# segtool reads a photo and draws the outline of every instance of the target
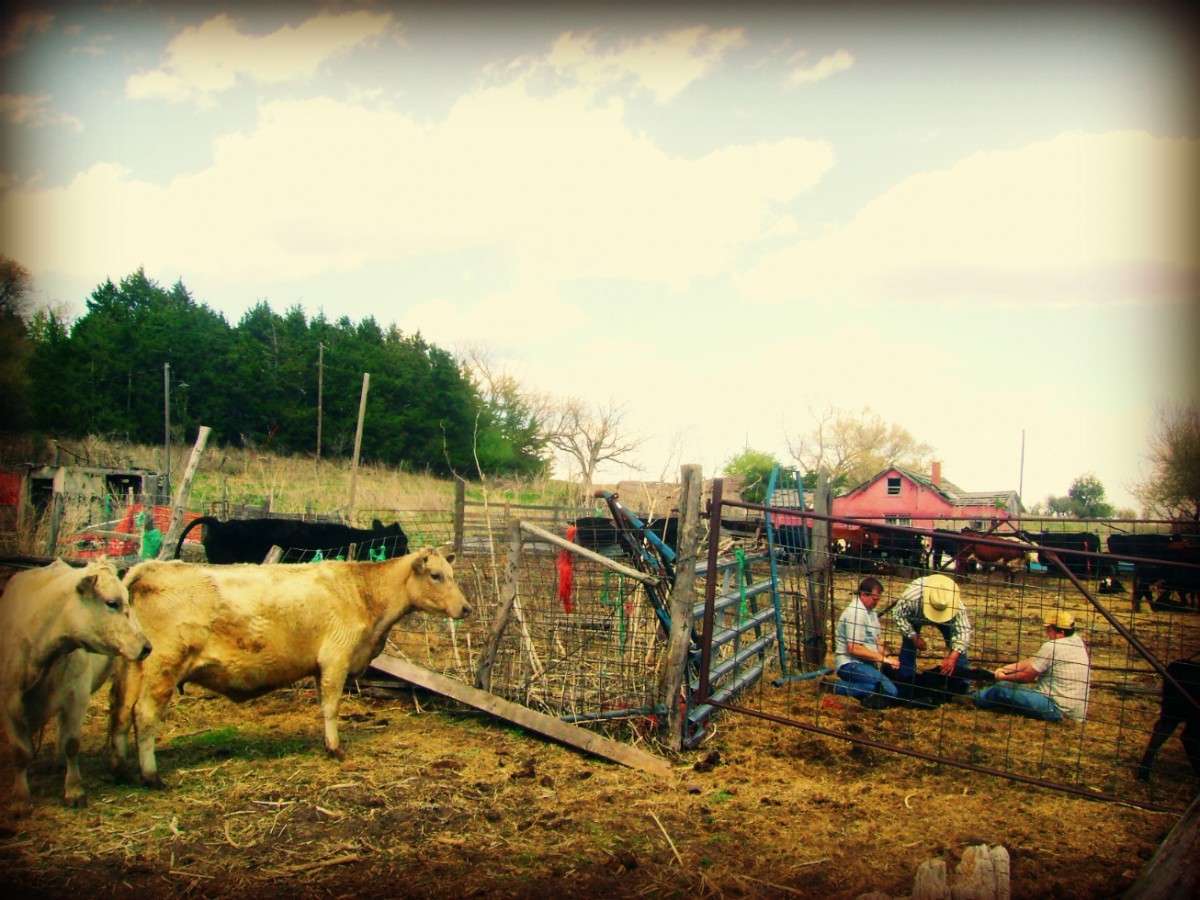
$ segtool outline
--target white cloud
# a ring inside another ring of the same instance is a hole
[[[704,26],[695,26],[632,42],[609,52],[598,51],[595,40],[589,35],[564,34],[557,39],[544,64],[559,74],[568,74],[592,92],[630,77],[653,94],[658,103],[668,102],[721,61],[728,51],[746,46],[744,31],[739,28],[714,31]]]
[[[296,27],[285,26],[270,34],[257,36],[240,32],[238,23],[223,12],[198,26],[185,28],[168,46],[166,58],[160,68],[131,75],[126,82],[126,95],[132,99],[163,99],[175,102],[196,100],[210,103],[213,95],[233,88],[240,78],[262,84],[275,84],[310,79],[325,60],[379,37],[393,29],[393,16],[359,11],[342,15],[320,14]]]
[[[823,57],[816,63],[809,67],[798,67],[789,71],[787,77],[787,83],[789,87],[795,87],[824,80],[834,75],[852,68],[855,61],[853,54],[843,49],[839,49],[834,53]]]
[[[745,247],[793,227],[776,209],[813,186],[833,164],[828,144],[800,139],[725,148],[695,159],[671,157],[625,123],[619,98],[597,105],[592,93],[573,87],[548,96],[533,96],[520,79],[505,86],[484,87],[458,101],[439,125],[420,124],[394,111],[350,105],[323,98],[266,103],[254,131],[220,138],[211,167],[158,188],[104,163],[97,165],[63,189],[9,195],[2,203],[11,216],[17,208],[33,227],[25,229],[13,254],[35,269],[68,268],[82,274],[113,270],[132,254],[149,266],[188,272],[199,258],[227,278],[293,280],[362,264],[485,245],[507,248],[518,284],[592,277],[635,278],[678,287],[695,278],[727,272]],[[55,223],[67,219],[82,237],[78,245],[64,243]]]
[[[950,169],[911,176],[862,208],[850,223],[827,237],[797,244],[766,259],[748,273],[743,286],[746,297],[775,301],[794,298],[800,272],[808,296],[864,303],[895,301],[1049,303],[1127,302],[1188,296],[1195,288],[1197,257],[1195,250],[1197,141],[1164,139],[1137,132],[1065,135],[1017,150],[974,154]]]
[[[0,94],[0,123],[33,128],[58,126],[72,132],[83,131],[83,123],[75,117],[68,114],[56,111],[51,108],[51,98],[48,94],[26,95]]]
[[[515,353],[518,347],[527,352],[585,323],[588,317],[579,307],[563,301],[552,288],[542,284],[523,284],[504,291],[492,293],[473,303],[462,304],[443,299],[433,299],[407,307],[397,326],[408,335],[420,331],[426,339],[439,346],[450,347],[477,344],[496,348],[499,353]]]

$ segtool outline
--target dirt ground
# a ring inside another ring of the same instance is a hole
[[[0,880],[7,896],[38,897],[545,897],[853,897],[872,891],[907,897],[920,862],[941,856],[951,871],[969,845],[1002,845],[1011,855],[1013,897],[1097,897],[1118,895],[1131,883],[1178,816],[1096,802],[788,729],[754,717],[725,714],[704,746],[672,758],[673,774],[665,778],[625,768],[540,739],[435,695],[408,689],[392,696],[347,696],[340,712],[346,761],[326,758],[312,689],[295,687],[240,706],[190,686],[169,711],[159,741],[159,763],[168,787],[159,791],[113,782],[104,751],[106,691],[95,697],[84,735],[84,772],[91,804],[79,811],[62,806],[62,769],[53,760],[48,735],[32,774],[34,814],[14,820],[7,805],[11,769],[5,753],[0,774]],[[848,729],[870,737],[920,711],[863,709],[856,704],[847,708]]]

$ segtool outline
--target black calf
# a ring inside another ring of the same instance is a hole
[[[1162,692],[1160,716],[1154,727],[1147,747],[1137,771],[1137,777],[1142,781],[1148,780],[1156,754],[1181,722],[1184,726],[1181,739],[1194,772],[1200,777],[1200,670],[1200,662],[1189,660],[1177,660],[1168,664],[1167,670],[1187,692],[1182,694],[1171,682],[1164,679]]]

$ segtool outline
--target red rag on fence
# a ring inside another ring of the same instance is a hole
[[[574,560],[573,555],[569,550],[563,549],[558,552],[556,563],[558,578],[558,586],[557,593],[565,612],[571,613],[574,607],[573,598],[573,572]],[[576,525],[570,525],[566,533],[567,540],[574,542],[577,531]]]

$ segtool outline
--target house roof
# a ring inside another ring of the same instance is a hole
[[[896,465],[877,474],[875,478],[880,477],[893,469],[918,484],[936,492],[952,503],[959,497],[967,493],[945,478],[940,479],[940,484],[935,484],[930,476],[902,466]]]
[[[893,465],[852,489],[849,493],[863,489],[894,470],[911,481],[938,494],[955,507],[979,507],[1012,508],[1020,509],[1019,499],[1015,491],[994,491],[968,492],[943,477],[938,485],[934,483],[931,476],[899,465]]]

